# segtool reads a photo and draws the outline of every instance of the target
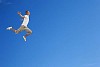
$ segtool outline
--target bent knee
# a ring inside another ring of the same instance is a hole
[[[32,31],[28,31],[29,34],[32,34]]]
[[[32,31],[30,31],[30,34],[32,34]]]

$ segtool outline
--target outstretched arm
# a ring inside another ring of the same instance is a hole
[[[26,17],[22,16],[21,12],[18,11],[18,15],[22,18],[24,18]]]

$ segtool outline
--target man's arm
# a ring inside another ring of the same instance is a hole
[[[26,17],[22,16],[21,12],[18,11],[18,15],[22,18],[24,18]]]

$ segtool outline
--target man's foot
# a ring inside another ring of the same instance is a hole
[[[26,41],[26,37],[24,35],[23,37],[24,41]]]
[[[11,28],[13,27],[9,27],[5,29],[10,30],[13,29]]]

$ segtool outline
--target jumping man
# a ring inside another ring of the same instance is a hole
[[[14,28],[10,27],[7,28],[7,30],[10,30],[16,33],[17,34],[22,31],[25,30],[27,32],[23,37],[23,38],[26,42],[26,37],[30,35],[31,33],[32,35],[32,31],[27,27],[29,26],[27,26],[29,22],[29,18],[30,12],[28,11],[26,11],[24,16],[22,16],[21,12],[18,12],[18,15],[23,19],[23,23],[21,25],[19,29],[15,30]]]

